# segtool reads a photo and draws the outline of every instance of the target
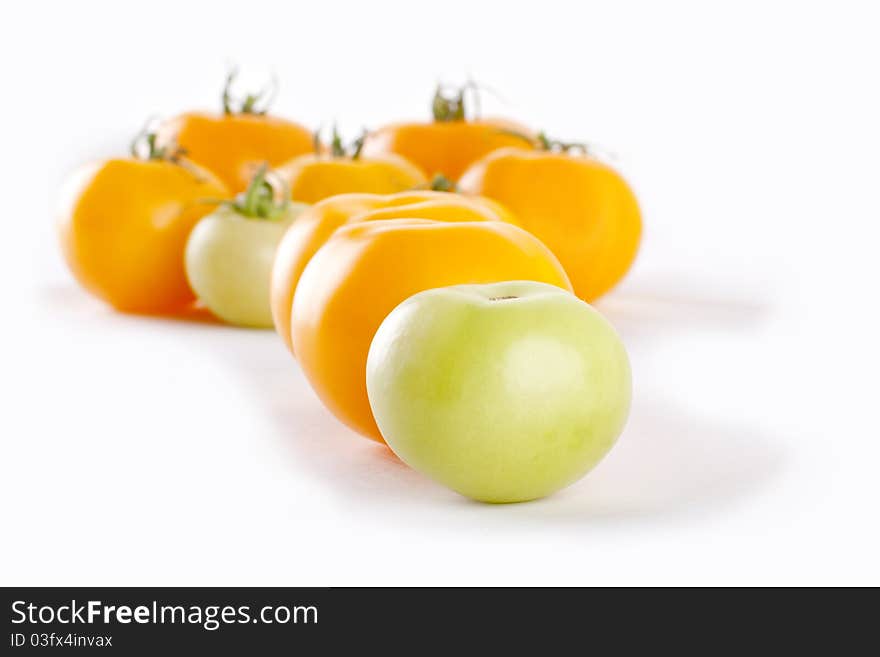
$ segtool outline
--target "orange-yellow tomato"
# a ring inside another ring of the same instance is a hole
[[[292,349],[290,327],[293,298],[300,276],[311,258],[336,230],[346,224],[381,219],[412,218],[442,221],[502,221],[516,223],[508,211],[495,201],[477,197],[467,197],[453,193],[429,191],[411,191],[390,195],[368,194],[345,194],[332,197],[317,203],[304,211],[287,231],[276,252],[271,279],[271,307],[275,328],[288,347]]]
[[[183,253],[189,233],[198,220],[214,208],[203,199],[226,197],[227,189],[211,174],[185,163],[179,164],[161,160],[114,159],[84,167],[70,179],[63,195],[59,215],[59,231],[62,249],[67,262],[74,275],[85,288],[121,311],[145,313],[165,313],[178,311],[195,299],[186,278]]]
[[[555,254],[565,268],[577,295],[587,301],[593,300],[609,290],[625,275],[635,258],[641,237],[642,222],[637,200],[624,179],[612,168],[590,157],[559,152],[507,148],[493,152],[473,165],[462,177],[459,184],[463,192],[486,195],[499,201],[512,211],[522,226],[543,241]]]
[[[215,173],[233,193],[245,190],[258,167],[264,163],[276,167],[299,155],[313,151],[313,136],[308,129],[294,122],[267,115],[243,113],[214,114],[193,112],[183,114],[164,123],[159,130],[159,146],[164,147],[177,146],[186,153],[187,158]]]
[[[356,223],[339,228],[311,259],[300,277],[293,301],[291,331],[296,356],[304,373],[326,406],[345,424],[369,438],[383,442],[368,402],[365,378],[366,361],[371,341],[381,322],[398,304],[419,291],[463,283],[485,283],[509,280],[535,280],[571,290],[566,274],[553,254],[539,240],[521,228],[502,221],[461,222],[420,219],[390,219]]]
[[[509,121],[498,119],[462,120],[436,121],[429,123],[403,123],[386,126],[368,135],[363,148],[364,155],[370,157],[385,153],[397,153],[420,167],[430,177],[440,174],[456,181],[468,166],[483,156],[499,148],[513,146],[528,148],[529,142],[516,134],[531,136],[529,129]]]
[[[426,183],[426,178],[419,168],[400,156],[386,155],[373,158],[308,154],[297,157],[277,169],[277,173],[287,182],[293,199],[307,203],[314,203],[338,194],[360,192],[365,193],[388,194],[407,190]]]

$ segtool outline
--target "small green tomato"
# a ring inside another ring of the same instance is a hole
[[[307,205],[289,201],[283,191],[280,202],[264,166],[255,175],[248,189],[230,202],[221,204],[216,211],[203,218],[190,233],[185,253],[185,267],[189,282],[196,295],[212,313],[227,323],[244,327],[271,328],[273,323],[270,307],[270,275],[276,249],[286,230]]]

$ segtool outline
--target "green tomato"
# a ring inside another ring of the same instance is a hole
[[[247,217],[231,206],[222,206],[199,222],[189,237],[185,254],[185,267],[189,282],[196,295],[212,313],[230,324],[248,327],[271,328],[273,324],[270,306],[270,275],[276,249],[287,228],[307,205],[293,202],[289,204],[280,214],[271,218]]]
[[[520,502],[543,497],[571,484],[589,471],[612,447],[625,424],[631,400],[631,375],[627,353],[612,326],[592,307],[560,288],[537,282],[517,281],[482,285],[462,285],[423,291],[402,302],[383,322],[371,343],[366,372],[368,394],[374,417],[387,444],[408,465],[469,498],[492,503]]]

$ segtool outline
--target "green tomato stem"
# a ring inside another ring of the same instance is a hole
[[[231,201],[223,203],[245,218],[261,220],[273,220],[279,218],[288,208],[290,204],[290,195],[286,184],[268,171],[268,166],[264,162],[253,176],[246,191],[238,195]]]
[[[343,141],[336,124],[333,124],[330,146],[330,154],[332,158],[348,158],[352,160],[358,160],[361,156],[363,147],[368,133],[366,128],[363,129],[361,135],[346,146]],[[322,153],[321,130],[320,128],[313,134],[313,145],[315,154],[319,157]]]
[[[458,192],[459,188],[456,182],[448,178],[442,174],[436,174],[429,183],[429,189],[433,191],[452,192]]]
[[[166,161],[179,164],[180,159],[185,155],[185,151],[175,145],[159,146],[158,141],[158,134],[154,126],[155,119],[150,119],[135,136],[130,145],[130,152],[133,158],[149,161],[154,160]]]
[[[566,142],[549,138],[544,131],[539,132],[535,137],[531,137],[523,133],[513,130],[501,129],[499,133],[519,138],[530,144],[537,149],[542,151],[568,153],[579,152],[585,155],[591,155],[591,150],[588,144],[580,142]]]
[[[454,89],[453,93],[448,93],[442,84],[437,85],[432,101],[432,115],[435,122],[444,122],[463,121],[467,120],[466,103],[465,97],[467,92],[471,92],[475,110],[473,118],[478,118],[480,114],[480,88],[472,79],[463,85]]]
[[[205,178],[202,172],[185,159],[186,150],[173,143],[163,146],[158,146],[158,134],[152,126],[154,122],[152,118],[136,135],[130,145],[130,153],[133,158],[146,161],[164,161],[181,167],[193,176],[198,182],[204,182]]]
[[[237,69],[231,69],[227,75],[221,98],[224,115],[243,114],[261,116],[265,115],[277,95],[278,87],[277,77],[273,76],[270,82],[256,93],[247,94],[242,101],[233,96],[231,89],[234,81],[238,74]]]
[[[560,140],[551,139],[542,131],[538,133],[535,141],[540,150],[566,153],[579,152],[585,155],[589,155],[590,151],[589,147],[586,143],[580,142],[564,142]]]

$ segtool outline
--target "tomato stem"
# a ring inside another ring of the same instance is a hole
[[[312,138],[313,152],[316,157],[320,157],[322,154],[322,148],[321,133],[322,127],[320,127],[313,133]]]
[[[460,190],[456,182],[446,177],[445,175],[438,173],[430,181],[419,184],[411,188],[411,190],[425,190],[458,193]]]
[[[567,142],[551,139],[542,131],[537,134],[536,140],[541,150],[568,153],[575,152],[579,152],[584,155],[591,155],[591,150],[588,144],[583,142]]]
[[[364,127],[360,136],[354,140],[346,147],[335,123],[332,128],[332,133],[330,145],[329,144],[331,158],[349,158],[352,160],[359,160],[368,132]],[[321,127],[313,134],[313,144],[315,154],[320,157],[323,153],[321,138]]]
[[[472,80],[468,80],[465,84],[452,90],[442,84],[437,85],[432,101],[432,114],[435,122],[442,122],[463,121],[467,120],[466,105],[466,92],[471,92],[475,110],[473,118],[478,118],[480,114],[480,87]]]
[[[130,145],[130,154],[136,159],[151,161],[153,160],[166,161],[180,165],[182,157],[186,154],[185,150],[174,144],[159,147],[156,119],[151,117],[135,136]]]
[[[519,138],[527,142],[537,149],[542,151],[568,153],[579,152],[584,155],[592,155],[591,148],[587,143],[579,142],[566,142],[549,138],[545,132],[541,131],[534,137],[525,134],[514,130],[499,130],[500,133]]]
[[[244,217],[255,219],[266,220],[272,220],[278,218],[290,205],[290,195],[286,183],[268,170],[268,165],[264,163],[255,173],[246,191],[237,195],[233,200],[224,203]]]
[[[357,160],[360,158],[364,144],[368,135],[368,130],[365,128],[363,128],[361,134],[352,142],[351,147],[352,151],[351,156],[352,160]]]
[[[247,94],[242,100],[232,95],[232,86],[238,74],[237,69],[231,69],[227,75],[221,98],[224,115],[245,114],[261,116],[266,114],[277,94],[278,88],[277,77],[273,75],[270,82],[256,93]]]
[[[332,135],[330,146],[332,157],[337,158],[346,157],[346,150],[342,142],[341,136],[338,131],[336,124],[333,124]]]
[[[456,182],[448,178],[442,174],[436,174],[429,183],[429,189],[433,191],[452,192],[458,192],[459,188]]]

